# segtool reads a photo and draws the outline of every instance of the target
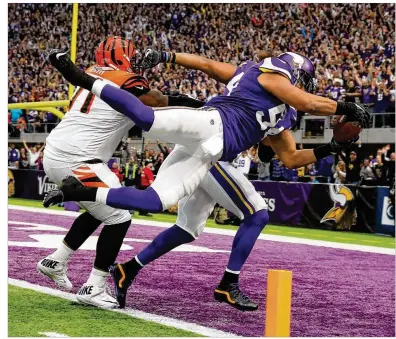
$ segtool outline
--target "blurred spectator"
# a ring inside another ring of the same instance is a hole
[[[282,164],[283,170],[283,180],[290,182],[297,182],[298,180],[298,174],[297,169],[290,169],[283,165]]]
[[[272,160],[271,158],[270,165],[271,180],[274,181],[279,181],[283,180],[284,169],[281,162],[276,154]]]
[[[335,183],[338,184],[342,184],[346,183],[346,175],[347,175],[346,171],[346,167],[344,162],[342,161],[338,161],[338,162],[334,169],[334,175]]]
[[[315,165],[317,169],[317,174],[318,176],[322,176],[327,178],[327,182],[330,182],[333,176],[332,168],[335,160],[334,159],[335,156],[331,155],[328,156],[319,160]]]
[[[319,182],[316,178],[315,176],[310,176],[310,183],[319,183]]]
[[[249,179],[256,179],[258,174],[258,164],[259,160],[258,158],[257,149],[255,145],[248,150],[248,155],[251,160],[250,164],[249,175]]]
[[[166,159],[166,157],[170,154],[173,149],[171,147],[167,147],[164,143],[161,144],[159,140],[157,140],[157,144],[161,152],[164,156],[164,159]]]
[[[156,161],[155,159],[153,166],[154,167],[153,171],[155,175],[159,173],[158,172],[161,166],[165,159],[164,160],[164,155],[161,151],[156,157]]]
[[[36,162],[37,164],[37,170],[44,170],[43,163],[43,154],[44,156],[43,152],[39,152],[39,156]]]
[[[11,118],[11,122],[13,123],[17,123],[19,118],[21,117],[23,112],[22,111],[21,109],[12,109],[10,110]]]
[[[306,174],[310,176],[315,176],[317,175],[317,171],[314,164],[310,164],[306,166]]]
[[[381,158],[384,168],[385,175],[388,185],[391,183],[395,176],[395,152],[391,152],[390,145],[386,145]]]
[[[259,160],[258,165],[258,180],[267,181],[271,180],[270,179],[270,162],[263,162]]]
[[[125,182],[125,186],[130,187],[134,187],[138,186],[139,182],[138,183],[138,178],[140,179],[138,174],[139,168],[135,157],[133,155],[129,160],[125,166],[124,174]]]
[[[19,167],[19,164],[20,154],[19,150],[15,148],[15,144],[11,144],[10,147],[8,157],[8,162],[9,166],[15,167]],[[18,165],[14,164],[17,163],[18,163]]]
[[[44,145],[39,149],[35,146],[30,149],[27,145],[25,140],[23,140],[23,143],[25,148],[28,155],[29,163],[29,168],[32,169],[37,169],[38,167],[38,160],[43,149],[44,149],[45,145]]]
[[[123,182],[124,176],[120,171],[118,164],[116,161],[114,161],[111,166],[110,170],[117,176],[121,184],[122,180]]]
[[[154,176],[152,170],[152,163],[147,161],[146,161],[142,170],[141,168],[141,177],[140,188],[143,190],[147,188],[152,184],[154,180]]]
[[[342,155],[341,156],[346,166],[346,183],[353,184],[358,184],[360,181],[360,161],[355,151],[351,151],[353,152],[350,152],[349,157]]]
[[[363,182],[364,185],[365,183],[364,181],[371,181],[376,178],[371,167],[370,166],[370,161],[367,157],[363,160],[363,164],[360,171],[360,177],[364,180]]]
[[[237,169],[239,171],[246,176],[249,174],[250,169],[251,159],[249,156],[247,151],[242,151],[233,162],[234,165]]]
[[[340,79],[335,79],[333,83],[335,84],[329,88],[328,91],[328,97],[333,100],[337,101],[341,101],[342,97],[343,98],[345,90],[341,85],[342,80]]]
[[[29,167],[29,161],[25,148],[21,148],[20,151],[20,155],[19,164],[18,168],[23,169],[28,169]]]
[[[346,89],[344,94],[345,96],[345,102],[353,102],[360,103],[360,99],[361,95],[360,87],[355,85],[355,83],[353,79],[352,79],[347,82],[347,89]]]
[[[140,185],[140,189],[144,190],[145,189],[146,189],[152,184],[154,180],[154,176],[152,170],[152,163],[147,161],[145,161],[144,167],[140,172],[141,178]],[[139,215],[147,216],[151,216],[152,215],[147,212],[143,211],[139,211]]]

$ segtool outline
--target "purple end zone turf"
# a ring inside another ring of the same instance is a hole
[[[266,275],[267,269],[285,269],[293,271],[292,317],[291,336],[340,336],[344,337],[395,336],[395,288],[395,256],[259,240],[256,245],[242,272],[241,285],[251,298],[259,303],[259,311],[250,313],[242,313],[224,304],[213,302],[213,290],[220,279],[228,258],[228,253],[206,253],[172,252],[143,269],[130,291],[126,306],[147,312],[175,318],[245,336],[262,336],[264,330]],[[9,277],[24,280],[32,283],[53,287],[50,282],[36,271],[36,262],[54,250],[46,249],[9,246]],[[22,226],[11,223],[14,221],[56,225],[69,228],[74,219],[70,217],[20,211],[9,210],[9,241],[35,241],[28,235],[39,234],[66,234],[61,231],[16,230]],[[69,266],[69,276],[74,285],[73,293],[85,282],[89,275],[94,258],[94,251],[82,250],[74,254]],[[213,249],[230,250],[232,237],[210,234],[204,234],[192,244]],[[135,224],[129,230],[127,237],[150,240],[164,228],[152,227]],[[124,242],[134,247],[131,251],[121,251],[118,260],[124,261],[130,258],[143,248],[146,244],[137,242]]]

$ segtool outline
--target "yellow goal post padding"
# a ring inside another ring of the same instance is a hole
[[[8,104],[8,109],[28,109],[33,110],[44,111],[52,113],[61,119],[64,117],[64,114],[55,107],[68,107],[70,102],[69,100],[59,100],[57,101],[48,101],[34,102],[20,103]]]

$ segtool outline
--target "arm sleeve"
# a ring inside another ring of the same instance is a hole
[[[181,95],[177,96],[168,96],[168,105],[171,106],[181,106],[186,107],[199,108],[204,106],[205,102],[192,98],[189,97],[185,95]]]

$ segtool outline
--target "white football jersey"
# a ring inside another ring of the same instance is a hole
[[[77,87],[70,104],[69,110],[61,121],[51,132],[46,141],[45,156],[54,160],[61,159],[71,162],[81,162],[94,159],[99,159],[106,163],[109,160],[123,137],[134,124],[131,120],[122,114],[112,109],[110,106],[87,90]],[[90,74],[101,79],[116,87],[121,87],[136,94],[141,94],[146,92],[150,89],[145,78],[136,74],[123,71],[115,70],[109,67],[93,66],[86,71]]]

